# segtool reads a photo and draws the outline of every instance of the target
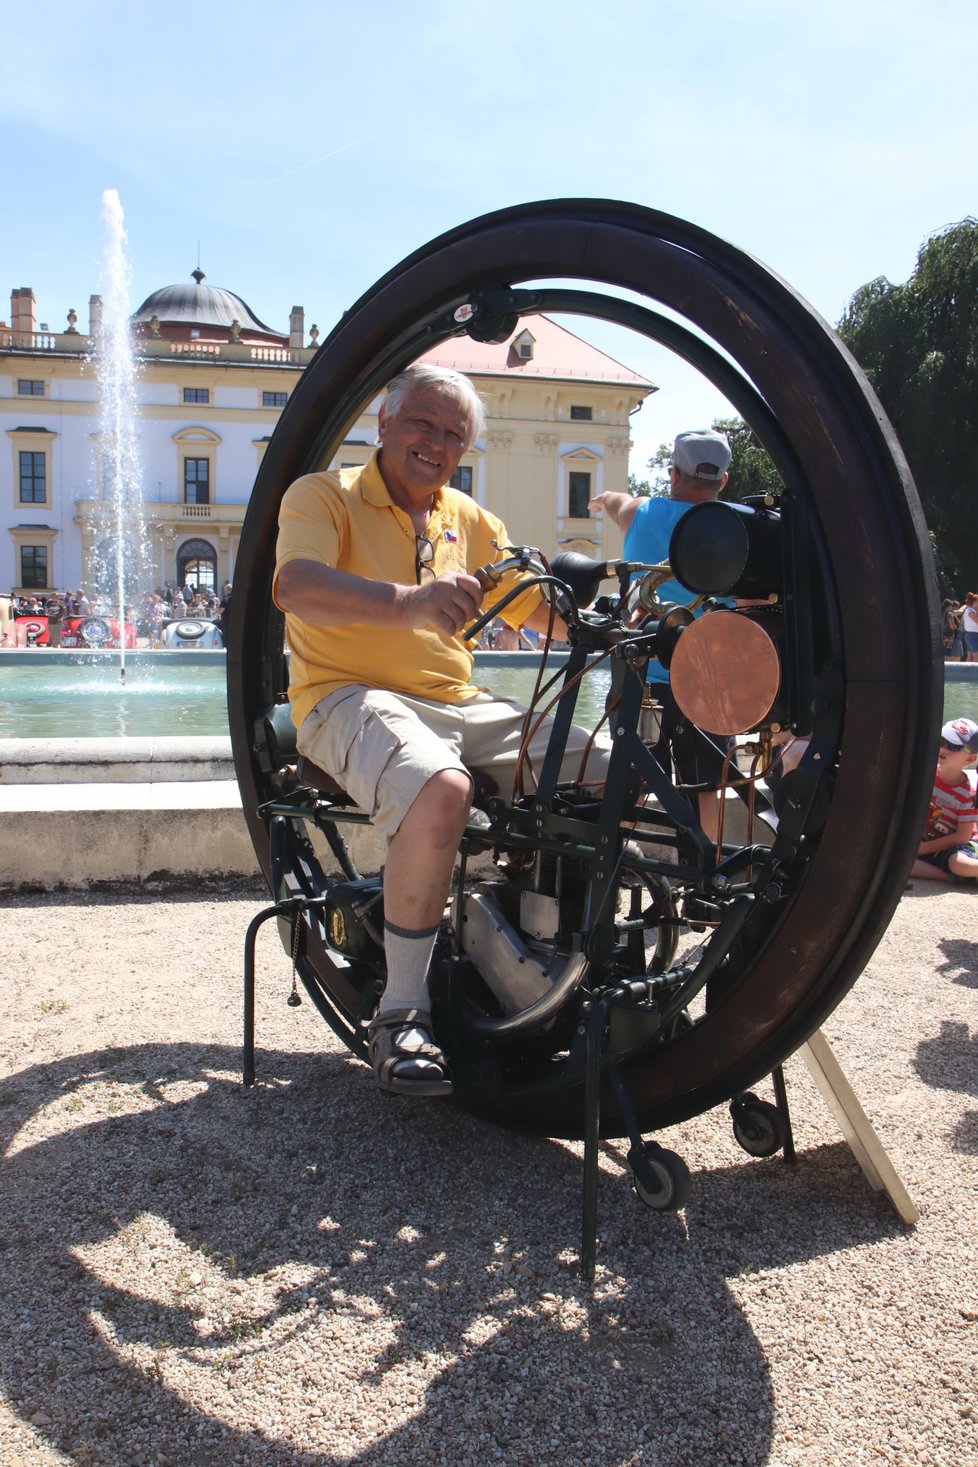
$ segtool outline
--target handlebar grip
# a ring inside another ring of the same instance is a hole
[[[551,563],[554,574],[569,586],[579,606],[588,606],[595,598],[602,580],[614,578],[617,574],[617,563],[593,560],[579,552],[565,551],[555,556]]]

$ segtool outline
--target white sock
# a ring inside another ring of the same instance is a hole
[[[388,975],[386,986],[379,1002],[378,1012],[415,1008],[431,1010],[427,984],[427,973],[439,925],[421,931],[401,928],[385,922],[385,948]]]

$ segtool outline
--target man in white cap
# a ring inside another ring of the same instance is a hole
[[[942,727],[936,774],[925,830],[911,873],[913,877],[978,885],[978,842],[976,838],[976,790],[966,772],[978,763],[978,723],[963,717],[951,720]]]
[[[670,476],[670,498],[645,497],[609,492],[594,497],[589,507],[603,511],[625,532],[623,559],[646,564],[659,564],[667,559],[671,536],[680,519],[695,505],[716,499],[727,482],[731,453],[727,437],[711,429],[685,431],[676,437]],[[656,751],[661,763],[671,749],[679,780],[685,784],[713,787],[699,796],[700,821],[705,834],[715,841],[719,830],[719,806],[715,791],[722,777],[723,753],[728,742],[722,738],[705,747],[672,699],[668,672],[657,659],[650,659],[646,676],[663,704],[662,728]],[[669,579],[656,591],[660,600],[685,605],[691,603],[696,596],[677,581]]]

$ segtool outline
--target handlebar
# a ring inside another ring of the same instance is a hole
[[[553,585],[558,593],[558,609],[565,620],[572,624],[580,624],[581,608],[594,600],[602,580],[617,579],[624,599],[632,577],[637,572],[643,572],[641,580],[634,583],[634,593],[645,611],[652,608],[656,587],[673,574],[668,563],[653,565],[624,561],[597,561],[577,552],[570,551],[558,553],[549,567],[539,551],[533,547],[508,547],[513,553],[503,560],[480,567],[475,573],[478,579],[496,588],[505,576],[514,571],[524,572],[524,578],[461,634],[464,641],[472,640],[514,599],[533,585]],[[526,571],[533,571],[532,576],[525,577]]]
[[[527,589],[535,585],[553,585],[560,593],[568,590],[562,581],[551,575],[540,573],[522,580],[508,592],[486,612],[481,615],[472,625],[461,632],[462,640],[472,640],[512,601],[525,593]],[[496,563],[495,569],[499,570],[506,562]],[[482,574],[481,568],[476,574]]]

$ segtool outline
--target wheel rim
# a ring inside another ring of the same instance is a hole
[[[745,1100],[739,1103],[736,1099],[731,1106],[734,1135],[739,1145],[750,1155],[761,1158],[772,1156],[782,1149],[785,1141],[787,1128],[776,1108],[768,1102],[763,1102],[754,1098]]]
[[[630,1090],[643,1126],[669,1124],[728,1099],[777,1065],[817,1028],[858,976],[892,916],[922,828],[941,705],[938,600],[923,518],[901,451],[870,388],[836,336],[782,280],[729,244],[672,217],[612,201],[573,200],[526,205],[475,220],[425,246],[375,284],[333,330],[293,394],[265,455],[242,532],[228,657],[229,723],[245,814],[262,867],[269,874],[268,835],[258,808],[274,789],[255,731],[285,686],[280,617],[269,609],[277,507],[291,479],[328,461],[349,421],[398,369],[451,333],[453,311],[471,297],[491,304],[492,288],[527,288],[551,309],[574,309],[642,325],[715,381],[761,437],[811,528],[819,581],[812,592],[831,624],[821,644],[839,659],[841,753],[834,795],[818,848],[777,933],[761,944],[746,979],[722,1007],[629,1075]],[[513,1126],[559,1135],[580,1135],[580,1094],[573,1088],[531,1108],[518,1087],[470,1107]],[[299,969],[307,985],[324,986],[344,1015],[355,1013],[356,994],[325,956],[315,929],[308,929]],[[532,286],[555,277],[631,291],[682,316],[695,331],[613,297]],[[299,891],[314,885],[301,832],[291,832],[292,880]],[[603,1125],[608,1134],[621,1133],[621,1119],[610,1096]]]
[[[635,1161],[633,1169],[633,1180],[636,1192],[642,1202],[651,1209],[659,1211],[676,1211],[683,1207],[688,1200],[692,1187],[692,1180],[686,1165],[676,1153],[661,1150],[657,1155],[644,1155]]]

